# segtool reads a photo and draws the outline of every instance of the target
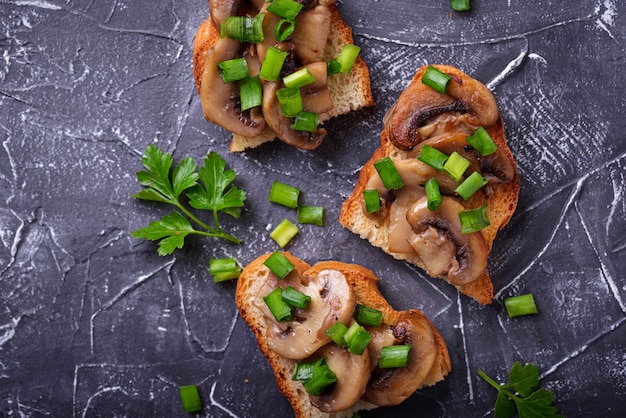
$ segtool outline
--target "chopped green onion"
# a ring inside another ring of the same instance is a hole
[[[330,75],[334,75],[339,73],[341,69],[341,64],[336,60],[334,59],[327,62],[327,73]]]
[[[298,131],[314,132],[317,131],[319,122],[318,114],[313,112],[307,112],[303,111],[298,114],[295,119],[293,125],[290,125],[291,129]]]
[[[279,181],[273,181],[268,197],[268,201],[282,205],[293,209],[298,206],[298,202],[300,191],[300,189],[298,188]]]
[[[529,294],[520,295],[507,298],[504,301],[505,306],[509,317],[511,318],[524,315],[533,314],[537,314],[538,312],[534,299],[533,295],[529,293]]]
[[[256,77],[251,77],[244,80],[240,81],[240,90],[241,110],[244,111],[254,107],[261,106],[262,104],[262,88],[259,76],[254,76]]]
[[[237,263],[235,259],[231,257],[232,258],[214,259],[209,260],[209,272],[213,277],[215,283],[234,279],[238,278],[242,270],[240,266]]]
[[[285,60],[288,55],[288,52],[280,50],[273,46],[270,46],[267,50],[266,55],[261,67],[259,75],[262,78],[269,81],[277,81],[279,77]]]
[[[301,95],[300,90],[296,88],[283,88],[276,91],[276,95],[280,105],[282,115],[286,117],[295,117],[300,114],[303,110],[303,103]]]
[[[263,298],[270,311],[277,322],[284,321],[290,321],[292,316],[291,307],[282,299],[282,295],[283,291],[279,286]]]
[[[303,5],[293,0],[273,0],[267,9],[270,12],[286,19],[293,21],[301,10]]]
[[[393,162],[390,157],[385,157],[373,163],[386,189],[393,190],[402,188],[404,184]]]
[[[180,396],[183,407],[186,412],[198,412],[202,410],[202,405],[197,386],[195,385],[187,385],[185,386],[179,386],[179,392]]]
[[[296,362],[293,374],[292,375],[292,380],[301,381],[306,381],[310,380],[313,376],[315,368],[321,366],[325,359],[321,358],[316,361],[308,363],[302,362]]]
[[[282,294],[282,299],[289,305],[297,308],[304,309],[308,306],[311,300],[311,297],[300,292],[296,290],[293,287],[289,286],[285,288]]]
[[[225,83],[242,80],[249,77],[249,71],[246,59],[242,57],[243,58],[237,58],[224,61],[217,64],[218,70],[220,75]]]
[[[357,303],[356,308],[356,313],[355,311],[356,320],[359,324],[372,326],[377,327],[381,326],[382,320],[382,311],[369,307]]]
[[[461,178],[466,170],[470,166],[470,162],[456,151],[454,151],[449,157],[443,166],[443,170],[451,176],[457,183]]]
[[[466,201],[478,190],[489,182],[486,179],[485,180],[479,172],[475,171],[466,178],[454,191]]]
[[[242,42],[261,43],[264,39],[264,34],[262,26],[264,18],[264,13],[260,13],[254,17],[236,16],[229,16],[222,24],[220,28],[220,36],[223,38],[230,38]]]
[[[450,0],[450,6],[452,10],[457,11],[466,11],[470,10],[470,0]]]
[[[366,329],[356,322],[354,322],[348,329],[345,334],[344,337],[348,345],[348,350],[351,354],[362,355],[366,348],[369,343],[373,337]]]
[[[277,276],[281,279],[283,279],[296,268],[281,252],[275,251],[265,260],[263,264],[267,267]]]
[[[299,230],[296,226],[287,219],[283,219],[275,229],[270,233],[270,237],[273,238],[280,247],[283,248],[296,236]]]
[[[422,83],[430,87],[436,91],[440,93],[445,94],[447,89],[448,84],[451,80],[451,76],[442,72],[430,64],[426,69],[422,77]]]
[[[302,68],[290,74],[283,78],[283,82],[286,87],[291,88],[299,88],[304,86],[315,82],[315,79],[307,67],[302,67]]]
[[[430,211],[436,211],[441,203],[442,199],[438,182],[435,178],[430,178],[425,184],[425,190],[427,198],[427,206]]]
[[[295,29],[295,23],[293,20],[283,19],[276,24],[274,31],[274,36],[278,42],[283,42],[292,34]]]
[[[355,45],[351,44],[344,44],[341,51],[336,60],[340,65],[340,72],[346,74],[350,72],[360,52],[361,48]]]
[[[490,225],[486,212],[487,208],[487,203],[478,208],[467,210],[459,212],[459,216],[461,224],[461,230],[462,234],[467,234],[479,231],[486,227]]]
[[[336,344],[341,347],[347,346],[347,343],[345,339],[345,335],[349,328],[341,322],[338,321],[326,330],[326,335]]]
[[[320,226],[323,226],[324,222],[324,207],[320,206],[299,206],[297,212],[298,222],[302,224],[312,224]]]
[[[443,170],[443,167],[449,157],[444,153],[429,145],[425,145],[420,149],[420,153],[416,158],[423,162],[438,170]]]
[[[408,355],[412,345],[395,345],[393,346],[386,346],[382,347],[380,355],[379,360],[378,366],[382,369],[387,368],[393,368],[406,367],[408,363]]]
[[[332,371],[323,358],[322,358],[313,363],[296,363],[296,367],[292,379],[302,381],[305,389],[311,396],[319,396],[325,388],[337,381],[337,376]]]
[[[485,128],[481,126],[475,130],[473,134],[465,140],[475,149],[479,152],[481,156],[486,156],[496,151],[498,147],[485,129]]]
[[[366,211],[369,213],[373,213],[378,212],[381,208],[381,203],[379,193],[377,189],[371,189],[363,191],[363,196],[364,198]]]

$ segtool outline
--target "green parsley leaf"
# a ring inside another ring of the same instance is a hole
[[[506,418],[514,416],[517,411],[520,418],[564,418],[558,411],[556,407],[552,405],[554,398],[554,394],[543,388],[535,389],[539,383],[539,374],[538,367],[529,363],[523,367],[519,362],[515,362],[509,373],[509,383],[502,385],[499,384],[485,374],[482,370],[478,370],[478,374],[482,378],[498,391],[494,412],[494,416]]]
[[[236,176],[232,169],[225,170],[225,162],[216,152],[209,153],[205,159],[204,166],[197,171],[196,165],[190,157],[184,158],[179,165],[173,166],[172,156],[153,145],[148,145],[142,157],[142,164],[145,169],[136,173],[138,181],[145,188],[130,196],[138,199],[165,203],[175,206],[177,210],[159,220],[151,222],[149,226],[132,232],[132,236],[159,242],[158,255],[170,255],[175,249],[183,247],[185,238],[191,234],[195,234],[224,239],[239,244],[240,240],[222,230],[219,224],[218,213],[224,212],[238,219],[246,197],[245,192],[234,186],[230,186]],[[214,227],[196,217],[181,200],[181,195],[187,191],[190,207],[197,209],[205,209],[212,211]],[[202,230],[193,229],[192,222],[201,227]]]

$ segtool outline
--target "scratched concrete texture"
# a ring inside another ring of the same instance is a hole
[[[381,276],[381,290],[397,309],[419,308],[429,316],[448,344],[454,369],[444,382],[420,391],[398,407],[383,408],[362,416],[490,417],[497,393],[476,375],[479,368],[503,383],[514,361],[539,365],[542,386],[556,394],[555,406],[567,417],[626,417],[626,100],[626,3],[618,0],[557,1],[473,0],[470,13],[451,13],[448,1],[366,0],[338,1],[370,68],[375,107],[327,122],[328,139],[317,151],[301,152],[276,141],[237,155],[228,153],[229,133],[204,121],[190,70],[194,31],[209,12],[204,0],[0,0],[0,415],[31,417],[183,417],[177,387],[193,383],[199,387],[206,417],[289,417],[292,410],[278,391],[269,368],[234,305],[235,282],[214,284],[206,266],[211,258],[234,257],[242,264],[278,247],[268,234],[284,217],[295,221],[295,212],[267,202],[270,183],[276,179],[302,188],[302,202],[326,207],[325,226],[303,225],[287,249],[309,262],[331,259],[362,264]],[[341,203],[351,192],[360,168],[376,147],[383,117],[420,65],[428,63],[453,64],[488,85],[494,92],[504,118],[509,144],[518,161],[522,184],[517,212],[496,240],[489,264],[496,292],[493,304],[483,307],[416,269],[394,260],[342,228],[336,221]],[[130,198],[140,187],[134,175],[141,167],[141,154],[150,143],[172,153],[175,161],[191,155],[199,164],[208,151],[217,151],[237,173],[235,183],[249,194],[240,220],[222,218],[223,228],[244,240],[242,245],[194,237],[171,256],[157,256],[155,243],[132,238],[129,233],[170,212],[170,208]],[[532,291],[540,313],[509,320],[503,307],[504,297]]]

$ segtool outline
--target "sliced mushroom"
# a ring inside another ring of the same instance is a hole
[[[406,216],[407,212],[413,205],[417,201],[426,195],[424,189],[420,187],[405,187],[396,194],[396,198],[390,206],[389,211],[389,223],[388,246],[389,251],[395,253],[414,254],[413,248],[409,243],[408,239],[412,231],[412,228],[408,221]]]
[[[296,131],[291,128],[292,120],[282,115],[280,105],[276,96],[276,92],[279,86],[277,82],[266,82],[263,88],[263,103],[262,108],[265,119],[268,126],[280,140],[290,145],[307,150],[311,150],[317,148],[324,140],[326,133],[325,129],[319,128],[314,132]]]
[[[323,61],[328,39],[330,33],[331,17],[331,13],[328,7],[324,5],[317,6],[300,12],[296,19],[296,26],[292,35],[292,39],[296,46],[296,55],[303,65],[315,62]]]
[[[400,368],[381,369],[375,364],[363,399],[377,405],[396,405],[402,402],[417,390],[422,387],[435,362],[437,355],[437,351],[434,334],[432,328],[426,319],[417,311],[401,311],[397,324],[386,329],[372,330],[374,337],[367,348],[371,353],[372,361],[379,358],[381,349],[385,345],[395,345],[406,344],[411,345],[407,366]]]
[[[463,285],[473,281],[483,274],[487,266],[488,249],[482,234],[480,231],[462,235],[458,212],[465,210],[462,204],[452,198],[444,196],[440,205],[436,211],[430,211],[427,206],[427,198],[420,198],[407,213],[407,221],[411,225],[412,231],[409,236],[409,242],[416,253],[424,263],[426,271],[432,276],[445,276],[453,285]]]
[[[200,88],[200,96],[204,115],[207,120],[217,124],[232,132],[245,137],[254,137],[260,135],[265,127],[265,121],[257,108],[245,112],[241,112],[238,83],[225,83],[219,73],[217,66],[220,62],[242,56],[242,45],[237,41],[226,38],[222,38],[218,41],[213,49],[207,53]]]
[[[424,70],[419,70],[408,88],[403,91],[395,105],[389,110],[384,121],[391,140],[397,147],[406,150],[412,149],[428,137],[451,131],[470,133],[479,126],[487,128],[493,125],[498,119],[499,112],[495,98],[488,88],[476,80],[462,73],[451,74],[452,79],[449,83],[446,94],[441,94],[421,82],[421,76]],[[444,66],[435,66],[444,71],[448,69]]]
[[[210,0],[209,3],[210,16],[217,27],[219,29],[224,21],[229,17],[237,15],[238,12],[244,0]]]
[[[365,392],[370,376],[370,356],[366,349],[362,355],[351,354],[346,348],[340,347],[334,344],[328,344],[320,349],[316,355],[324,358],[327,364],[337,377],[337,382],[332,385],[329,390],[318,396],[310,396],[309,398],[312,404],[322,411],[328,413],[340,411],[347,409],[355,404]]]
[[[323,61],[321,61],[305,65],[315,80],[313,83],[301,88],[301,92],[303,99],[303,106],[306,111],[312,112],[320,114],[330,111],[333,107],[333,103],[328,84],[327,64]]]
[[[499,148],[494,152],[488,156],[482,157],[477,151],[472,148],[466,140],[468,136],[466,133],[446,133],[430,138],[419,144],[411,156],[418,155],[423,146],[429,145],[448,155],[455,151],[470,161],[471,165],[467,172],[479,171],[486,178],[497,183],[509,183],[514,180],[515,172],[515,168],[505,154],[503,150]]]
[[[270,314],[268,309],[263,309],[268,323],[267,342],[271,349],[279,355],[285,358],[299,360],[307,358],[320,348],[331,341],[325,331],[337,321],[348,324],[352,317],[355,306],[355,296],[351,287],[342,273],[336,270],[327,269],[319,272],[316,277],[312,278],[292,273],[285,279],[280,281],[280,287],[291,286],[298,291],[311,297],[311,301],[306,309],[295,309],[291,321],[277,323]],[[262,302],[263,294],[258,297]],[[266,285],[264,291],[269,292]],[[268,282],[272,280],[270,275]]]

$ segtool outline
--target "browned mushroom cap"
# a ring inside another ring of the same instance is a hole
[[[242,45],[237,41],[222,37],[216,44],[214,48],[207,53],[200,88],[200,96],[204,115],[207,120],[217,124],[232,132],[245,137],[254,137],[260,135],[264,130],[265,122],[258,109],[242,112],[240,106],[238,83],[225,83],[219,73],[217,63],[242,56]]]
[[[355,404],[365,392],[368,381],[370,377],[370,356],[366,349],[362,355],[351,354],[346,348],[339,347],[334,344],[328,344],[320,349],[316,355],[324,358],[327,364],[337,377],[337,382],[332,385],[330,390],[318,396],[309,396],[311,403],[323,412],[327,413],[341,411],[347,409]]]
[[[424,264],[426,270],[432,277],[443,276],[447,278],[449,282],[455,285],[463,285],[473,281],[483,274],[487,266],[488,248],[480,231],[468,234],[462,234],[459,216],[459,212],[465,210],[462,204],[452,198],[444,196],[440,205],[436,211],[430,211],[427,206],[427,198],[425,197],[417,201],[407,213],[407,220],[412,228],[412,232],[409,236],[409,242]]]
[[[330,32],[331,18],[331,13],[328,7],[324,5],[317,6],[300,12],[296,19],[296,26],[292,35],[292,39],[296,46],[296,56],[303,65],[324,60],[324,54]]]
[[[257,306],[261,307],[268,322],[267,341],[270,348],[279,355],[287,359],[301,360],[310,356],[321,347],[331,342],[325,331],[337,321],[348,324],[352,317],[356,301],[352,288],[343,274],[337,270],[327,269],[319,272],[316,277],[311,278],[295,273],[290,274],[286,279],[280,281],[280,286],[285,288],[289,286],[311,297],[311,301],[306,309],[295,309],[291,321],[277,323],[273,318],[266,307],[262,307],[262,297],[269,293],[268,285],[263,287],[265,294],[259,295],[259,302]],[[267,284],[278,283],[274,275],[269,275]]]
[[[467,172],[479,171],[486,178],[496,183],[509,183],[514,180],[516,170],[501,148],[489,155],[482,157],[477,151],[472,148],[466,140],[468,136],[466,133],[446,133],[430,138],[420,143],[414,151],[416,156],[424,145],[429,145],[448,155],[452,154],[454,150],[470,161],[471,165]]]
[[[425,66],[417,72],[409,86],[401,94],[395,105],[390,108],[384,120],[385,125],[391,140],[399,149],[410,150],[426,138],[446,132],[454,131],[470,133],[479,126],[487,128],[494,124],[497,120],[499,113],[495,98],[488,88],[478,81],[451,67],[435,65],[438,69],[451,75],[452,79],[449,83],[446,94],[441,94],[421,82],[421,76],[425,70]]]
[[[430,324],[418,311],[401,311],[397,324],[386,329],[370,330],[374,336],[368,347],[373,362],[377,363],[383,345],[395,345],[406,344],[411,345],[407,366],[402,368],[379,369],[377,365],[372,365],[374,368],[363,399],[377,405],[396,405],[402,402],[417,390],[422,387],[435,362],[437,355],[437,350],[434,333]]]
[[[278,83],[274,82],[266,82],[263,88],[263,103],[262,108],[265,119],[268,126],[280,140],[288,144],[302,149],[309,150],[317,148],[324,140],[326,133],[325,129],[319,128],[314,132],[296,131],[291,128],[292,120],[282,115],[280,105],[276,96],[276,92],[278,89]]]

